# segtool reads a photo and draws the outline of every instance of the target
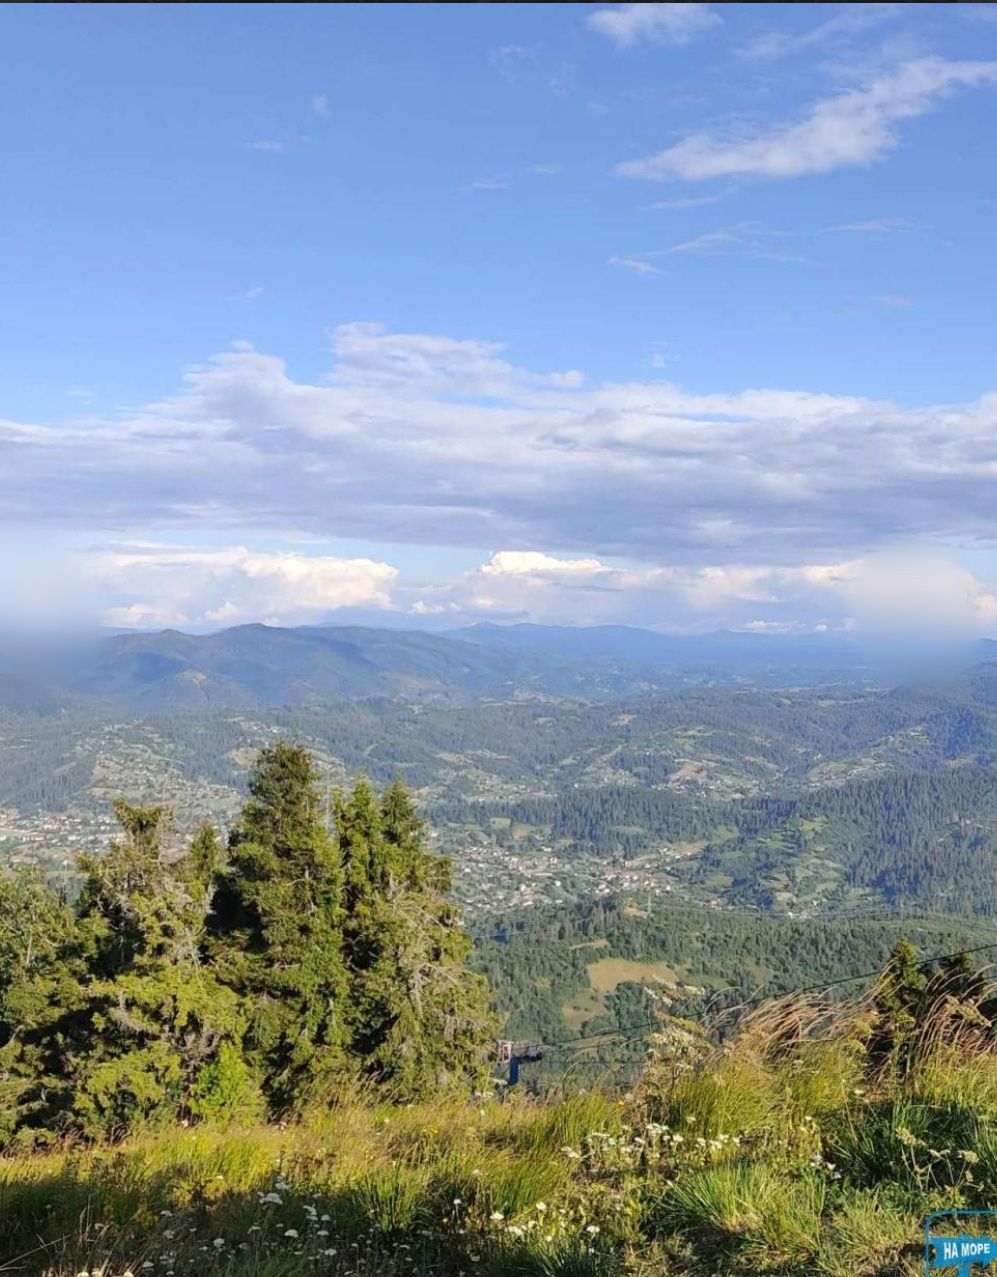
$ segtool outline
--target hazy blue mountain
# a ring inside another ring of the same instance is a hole
[[[481,623],[450,632],[451,636],[495,649],[536,651],[575,659],[604,660],[649,666],[670,666],[682,668],[737,667],[748,669],[771,666],[782,668],[857,668],[868,663],[868,657],[857,644],[847,639],[820,635],[791,636],[722,631],[701,635],[671,635],[635,627],[612,625],[584,627]]]
[[[243,709],[278,706],[295,706],[369,696],[478,698],[525,695],[588,696],[617,695],[635,689],[635,680],[538,652],[489,650],[480,645],[423,632],[349,627],[280,628],[253,623],[204,636],[173,631],[113,636],[94,646],[68,675],[70,689],[140,713],[192,713],[224,708]]]
[[[674,636],[626,626],[573,627],[483,624],[447,633],[354,626],[274,627],[253,623],[205,635],[172,631],[65,637],[47,646],[0,645],[0,711],[57,714],[73,708],[122,709],[134,714],[193,713],[312,705],[369,697],[466,701],[485,698],[512,700],[527,696],[592,699],[707,686],[781,687],[863,682],[885,687],[929,669],[933,677],[987,677],[964,673],[972,663],[997,655],[997,644],[988,641],[900,656],[883,647],[871,654],[847,638],[814,635],[801,637],[722,632],[700,636]]]

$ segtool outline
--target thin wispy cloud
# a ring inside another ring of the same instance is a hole
[[[598,10],[588,15],[587,22],[592,29],[607,37],[620,47],[628,47],[641,41],[684,46],[706,30],[718,24],[722,20],[709,3],[685,3],[625,3]]]
[[[607,264],[611,266],[626,270],[641,276],[648,276],[662,273],[660,269],[643,259],[631,256],[621,255],[614,255],[608,259]]]
[[[462,188],[465,193],[499,191],[507,189],[509,182],[506,176],[487,176],[474,179]]]
[[[323,118],[328,118],[330,113],[327,95],[323,94],[313,94],[310,100],[310,104],[312,112],[316,117]]]
[[[287,149],[285,143],[274,140],[255,140],[247,143],[247,148],[253,151],[265,153],[279,153],[283,152]]]
[[[827,232],[838,232],[880,234],[890,234],[906,232],[914,229],[913,224],[906,219],[895,217],[883,217],[863,220],[855,222],[831,226],[825,228]]]
[[[730,192],[725,191],[708,195],[670,198],[653,202],[645,207],[651,210],[667,210],[671,211],[684,210],[707,206],[718,202],[726,197]]]
[[[673,245],[660,252],[667,254],[714,256],[743,256],[763,260],[798,263],[807,260],[791,245],[803,237],[800,233],[769,228],[757,223],[741,223],[736,225],[712,230]]]
[[[914,306],[914,298],[905,294],[881,294],[874,297],[875,304],[887,309],[905,309]]]
[[[898,16],[904,10],[901,4],[845,4],[837,14],[803,32],[770,31],[752,40],[738,50],[741,57],[757,60],[770,60],[805,51],[859,35]]]
[[[835,94],[814,104],[800,120],[725,136],[704,132],[691,134],[677,144],[648,157],[619,164],[614,171],[620,176],[655,181],[703,181],[721,177],[750,176],[774,179],[826,173],[842,168],[867,166],[883,159],[899,144],[897,125],[930,112],[941,100],[959,90],[997,85],[997,61],[952,61],[937,57],[915,59],[869,80],[864,86]]]

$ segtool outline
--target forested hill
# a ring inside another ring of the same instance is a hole
[[[643,1060],[643,1039],[657,1012],[711,1020],[725,1010],[806,988],[828,989],[837,998],[861,996],[897,941],[906,936],[927,956],[991,945],[978,959],[986,964],[997,957],[997,923],[913,913],[903,919],[856,915],[824,919],[780,919],[749,911],[727,912],[697,906],[655,903],[646,909],[634,903],[604,901],[593,904],[490,916],[478,923],[475,964],[488,978],[513,1036],[532,1037],[546,1044],[545,1063],[532,1069],[538,1084],[557,1078],[570,1066],[573,1077],[606,1077],[606,1069],[626,1072]]]

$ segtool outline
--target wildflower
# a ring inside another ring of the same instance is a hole
[[[600,1231],[600,1226],[593,1224],[587,1225],[585,1230],[589,1235],[593,1236],[597,1235]]]
[[[285,1230],[284,1235],[285,1237],[293,1239],[299,1237],[298,1230],[291,1228]]]
[[[226,1244],[225,1239],[221,1237],[214,1238],[213,1244],[216,1249],[220,1249],[224,1248]]]
[[[546,1202],[537,1202],[535,1208],[538,1212],[542,1213],[546,1212],[547,1208]]]
[[[275,1191],[260,1195],[259,1201],[264,1204],[274,1204],[279,1206],[283,1204],[282,1198]]]
[[[979,1163],[979,1155],[970,1150],[961,1150],[960,1155],[965,1161],[974,1164]]]
[[[498,1211],[494,1211],[490,1216],[491,1222],[499,1222],[503,1221],[504,1217],[503,1213]]]
[[[317,1230],[316,1235],[320,1237],[327,1237],[329,1234],[328,1230],[324,1229]]]

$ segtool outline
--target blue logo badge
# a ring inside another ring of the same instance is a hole
[[[926,1277],[939,1270],[949,1270],[953,1277],[971,1277],[974,1265],[987,1265],[997,1259],[997,1210],[949,1210],[930,1214],[925,1223],[925,1265]],[[987,1226],[983,1221],[992,1221],[989,1225],[989,1234],[967,1232],[970,1219],[976,1221],[976,1227]]]

